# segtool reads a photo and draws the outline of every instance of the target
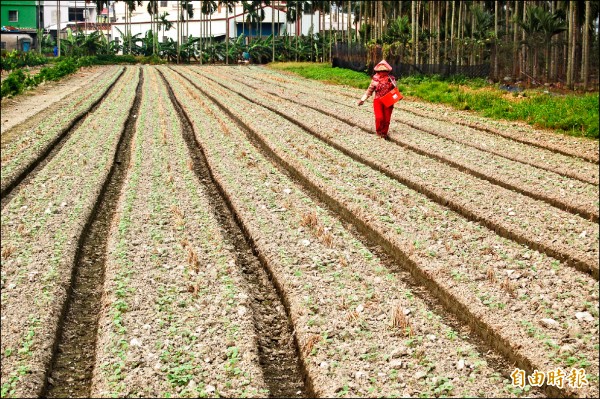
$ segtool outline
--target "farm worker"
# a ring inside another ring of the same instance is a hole
[[[374,67],[375,73],[367,90],[358,103],[359,106],[363,104],[374,91],[375,93],[373,104],[377,136],[384,139],[389,140],[388,136],[388,132],[393,109],[393,105],[387,108],[380,99],[393,89],[395,85],[395,77],[390,74],[392,67],[384,59]]]

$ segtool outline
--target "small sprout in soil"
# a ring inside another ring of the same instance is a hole
[[[188,264],[190,265],[191,269],[198,273],[200,268],[200,263],[198,259],[197,255],[193,249],[188,247]]]
[[[314,346],[321,340],[321,336],[314,334],[312,334],[308,339],[305,344],[302,351],[303,351],[304,355],[307,356],[312,352]]]
[[[187,166],[190,171],[193,171],[194,170],[194,166],[192,160],[188,160],[187,162]]]
[[[328,248],[332,248],[333,246],[333,237],[331,233],[327,232],[321,236],[321,240],[326,247]]]
[[[511,297],[515,298],[516,296],[516,294],[514,286],[507,277],[506,277],[504,281],[501,283],[500,287],[506,291]]]
[[[391,326],[400,330],[410,337],[412,336],[412,328],[408,319],[404,312],[404,310],[400,304],[397,304],[394,308],[392,312]]]
[[[2,249],[2,251],[1,255],[3,259],[7,259],[15,252],[16,248],[13,246],[9,244]]]
[[[446,337],[452,341],[458,336],[457,332],[451,329],[448,329],[446,332]]]
[[[492,283],[493,283],[496,281],[494,269],[492,267],[488,267],[487,273],[486,275],[488,280]]]

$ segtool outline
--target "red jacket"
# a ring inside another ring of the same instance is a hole
[[[364,102],[375,91],[375,99],[380,98],[385,95],[393,89],[396,84],[396,81],[394,76],[386,72],[377,72],[373,77],[369,86],[367,90],[361,99]]]

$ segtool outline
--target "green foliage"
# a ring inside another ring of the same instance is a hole
[[[345,85],[366,90],[369,84],[371,79],[366,73],[353,71],[348,69],[338,68],[333,68],[330,64],[320,63],[307,63],[309,62],[293,63],[273,63],[268,66],[274,69],[293,72],[306,78],[322,81],[335,84]]]
[[[8,71],[29,66],[29,67],[33,66],[42,65],[47,63],[47,58],[38,54],[38,53],[32,51],[24,52],[16,50],[11,51],[3,53],[0,59],[0,70],[4,70]]]
[[[54,81],[59,79],[78,70],[79,66],[76,60],[71,58],[63,58],[52,67],[45,67],[36,75],[25,74],[22,69],[18,69],[11,72],[7,78],[2,82],[1,91],[1,97],[16,95],[21,93],[27,89],[38,85],[44,81]]]
[[[25,74],[21,69],[17,69],[9,74],[9,76],[2,82],[1,89],[1,97],[3,98],[8,95],[14,95],[19,94],[23,92],[25,88],[24,83],[27,78]]]
[[[95,55],[112,55],[117,53],[122,47],[115,41],[109,41],[107,37],[100,31],[96,31],[86,35],[81,32],[72,33],[71,29],[67,29],[67,37],[61,40],[61,54],[67,56],[73,56],[77,57]]]

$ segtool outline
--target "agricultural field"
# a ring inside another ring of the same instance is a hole
[[[405,100],[395,107],[389,141],[376,139],[371,107],[355,105],[362,90],[319,83],[262,67],[172,66],[103,66],[66,78],[53,99],[34,102],[44,94],[34,91],[20,104],[33,107],[24,118],[11,103],[2,103],[1,343],[2,397],[521,397],[599,397],[599,141],[562,136],[518,123],[494,121],[444,107]]]

